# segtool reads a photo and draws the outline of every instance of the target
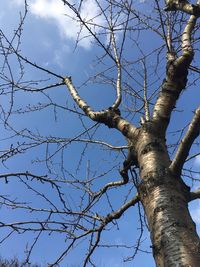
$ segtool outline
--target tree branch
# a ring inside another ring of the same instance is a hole
[[[200,152],[196,153],[186,159],[185,162],[195,158],[196,157],[200,155]]]
[[[187,83],[188,70],[191,62],[192,62],[194,55],[193,48],[191,42],[191,36],[195,26],[197,18],[192,15],[188,20],[184,30],[182,34],[182,54],[176,59],[176,54],[172,51],[167,53],[166,79],[164,79],[159,96],[154,107],[153,116],[153,120],[157,123],[162,124],[162,129],[164,135],[170,120],[171,113],[176,105],[176,102]]]
[[[145,121],[149,121],[150,119],[150,114],[149,105],[147,93],[147,69],[145,59],[141,61],[142,65],[143,65],[144,73],[144,88],[143,86],[144,94],[144,103],[145,117]]]
[[[190,193],[190,197],[189,202],[197,199],[200,199],[200,188],[199,188],[195,191]]]
[[[97,198],[102,196],[105,192],[106,193],[109,188],[123,186],[121,185],[126,185],[129,181],[128,172],[133,165],[137,165],[137,162],[136,157],[134,154],[134,149],[133,151],[130,147],[129,150],[129,152],[127,157],[123,163],[123,167],[120,171],[120,174],[123,179],[122,180],[110,182],[106,184],[106,185],[93,195],[92,194],[92,199],[88,206],[87,206],[85,210],[87,210],[91,207],[93,203]]]
[[[196,5],[190,3],[186,0],[185,1],[175,0],[167,0],[166,2],[166,6],[164,10],[167,11],[178,11],[178,10],[186,13],[192,15],[196,15],[194,16],[199,17],[200,15],[200,7],[198,2],[198,0]]]
[[[137,138],[138,133],[139,131],[136,127],[120,116],[120,110],[117,108],[119,104],[119,102],[118,97],[112,106],[107,109],[100,111],[95,112],[85,101],[81,98],[72,82],[72,81],[71,77],[66,77],[65,79],[64,77],[64,82],[68,89],[72,97],[76,103],[83,111],[89,118],[100,123],[104,123],[106,125],[110,128],[115,128],[122,132],[125,137],[130,138]]]
[[[195,112],[195,114],[184,137],[183,138],[179,146],[176,154],[175,157],[170,166],[170,170],[171,169],[173,173],[179,173],[180,175],[183,166],[187,158],[191,147],[195,139],[196,139],[200,132],[200,106]]]
[[[115,102],[112,107],[113,109],[117,109],[121,103],[122,98],[121,93],[121,65],[120,60],[118,56],[116,43],[115,36],[113,31],[112,29],[111,36],[111,40],[113,48],[115,59],[117,67],[117,73],[116,90],[117,96]]]
[[[105,117],[109,111],[108,109],[97,112],[94,112],[86,102],[81,98],[72,82],[72,81],[71,77],[67,77],[65,78],[64,79],[64,83],[68,88],[74,100],[77,104],[85,113],[88,116],[93,120],[97,121],[101,119],[99,118]],[[120,87],[120,77],[121,73],[119,70],[118,74],[117,83],[117,96],[116,100],[113,104],[109,109],[117,110],[120,104],[121,100],[120,91],[121,91],[119,87]]]
[[[133,206],[140,201],[138,194],[137,195],[122,206],[116,211],[113,212],[108,214],[104,219],[102,223],[99,228],[98,227],[96,241],[89,252],[86,258],[83,267],[87,266],[87,262],[91,259],[90,258],[98,244],[99,243],[101,234],[103,230],[108,224],[114,220],[118,219],[122,216],[124,212],[132,206]]]

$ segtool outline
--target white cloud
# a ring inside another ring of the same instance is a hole
[[[23,0],[13,0],[9,2],[11,3],[9,4],[12,4],[23,5],[25,1]]]
[[[77,36],[79,32],[80,33],[79,37],[80,42],[79,45],[87,49],[91,47],[92,37],[88,37],[88,32],[86,28],[82,28],[80,32],[80,23],[78,22],[76,17],[72,10],[68,7],[61,2],[63,1],[53,0],[29,0],[28,3],[29,9],[32,14],[38,18],[43,19],[47,21],[56,25],[62,37],[75,41],[77,40]],[[102,16],[99,16],[100,11],[95,1],[96,0],[86,0],[82,3],[80,14],[81,12],[81,17],[85,20],[96,23],[102,25],[104,22]],[[12,0],[12,2],[18,5],[24,4],[24,0]],[[71,5],[77,2],[70,1]]]
[[[5,14],[1,9],[0,14],[0,21],[3,21],[3,19],[5,15]]]
[[[61,68],[62,68],[65,66],[65,62],[64,59],[63,54],[66,54],[70,52],[70,48],[67,46],[65,45],[61,47],[63,48],[59,50],[55,50],[53,56],[53,61]]]

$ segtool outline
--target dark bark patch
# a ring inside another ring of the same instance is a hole
[[[124,126],[122,130],[123,135],[125,135],[126,136],[129,131],[129,125],[128,124],[124,125]]]
[[[179,221],[175,221],[171,224],[172,225],[168,227],[175,227],[175,228],[179,227],[188,228],[187,225]]]
[[[166,208],[167,210],[167,206],[165,205],[161,205],[163,206],[159,206],[155,208],[154,213],[156,213],[164,211]]]
[[[142,151],[141,154],[143,155],[148,153],[152,151],[155,151],[164,152],[164,150],[161,144],[158,140],[155,140],[155,141],[148,143]]]
[[[120,110],[118,109],[115,110],[111,108],[110,107],[104,115],[97,119],[95,120],[101,123],[103,123],[109,127],[110,128],[115,128],[119,122],[121,117],[120,116]]]
[[[169,95],[173,95],[175,98],[176,100],[179,96],[180,92],[172,89],[166,86],[167,87],[163,87],[162,89],[162,93]]]
[[[160,254],[160,250],[162,249],[154,245],[151,246],[153,254],[154,257],[159,254]]]
[[[83,111],[86,112],[88,111],[89,107],[90,106],[86,105],[82,107]]]
[[[155,112],[157,112],[157,116],[159,119],[159,123],[161,120],[162,124],[163,125],[167,124],[168,126],[170,119],[171,118],[162,116],[162,113],[160,113],[160,110],[155,109]],[[159,132],[162,132],[160,129]]]

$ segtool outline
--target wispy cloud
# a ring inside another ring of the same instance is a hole
[[[11,5],[15,4],[19,5],[23,5],[24,4],[24,0],[11,0],[9,4]]]
[[[75,15],[71,9],[62,3],[62,1],[54,0],[29,0],[28,3],[30,12],[36,17],[47,21],[50,23],[54,23],[57,27],[62,37],[76,42],[78,36],[79,41],[80,39],[79,45],[85,48],[85,49],[89,49],[91,46],[92,37],[88,36],[88,32],[86,28],[81,28],[79,23]],[[97,25],[103,25],[104,23],[103,17],[99,15],[100,11],[95,1],[96,0],[85,0],[82,4],[80,12],[81,16],[84,20],[88,21]],[[12,3],[19,5],[23,5],[25,0],[12,0]],[[75,4],[77,1],[70,1],[71,4]],[[98,32],[98,28],[94,29]]]

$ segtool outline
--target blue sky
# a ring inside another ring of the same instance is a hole
[[[49,69],[61,75],[71,75],[78,87],[89,78],[91,74],[103,69],[105,65],[99,66],[95,60],[97,55],[101,55],[101,50],[93,44],[94,40],[90,37],[84,38],[87,34],[86,30],[81,31],[79,44],[76,48],[77,33],[79,29],[79,25],[76,21],[71,19],[72,13],[64,7],[60,0],[29,0],[29,12],[24,27],[21,48],[22,54],[40,65]],[[51,107],[37,112],[14,115],[10,119],[10,123],[19,130],[29,126],[36,135],[39,131],[42,136],[58,136],[62,138],[69,138],[80,133],[84,128],[93,125],[90,121],[84,120],[84,127],[76,115],[62,109],[57,108],[56,121],[54,111]],[[86,176],[88,161],[91,167],[91,176],[96,172],[97,176],[104,172],[109,170],[111,164],[115,163],[118,170],[123,159],[123,155],[97,146],[87,148],[87,153],[83,159],[77,154],[81,154],[84,148],[84,144],[74,143],[68,145],[64,155],[65,167],[78,178]],[[151,255],[139,252],[133,262],[123,263],[123,258],[131,256],[131,251],[127,252],[125,249],[111,250],[101,248],[95,252],[94,257],[98,267],[114,267],[133,266],[151,267],[155,266]],[[103,240],[112,240],[114,244],[119,245],[125,241],[130,244],[137,240],[139,233],[138,215],[135,207],[125,213],[119,222],[120,232],[115,228],[107,234],[103,235]],[[48,262],[54,261],[65,246],[65,236],[42,234],[41,238],[32,254],[31,261],[44,265]],[[45,172],[48,168],[41,162],[37,162],[43,159],[46,149],[45,145],[38,148],[34,148],[24,156],[20,155],[6,162],[2,168],[3,172],[21,171],[29,169],[39,174]],[[112,86],[102,84],[95,87],[91,83],[80,88],[80,92],[89,103],[96,109],[101,109],[112,104],[114,97],[114,92]],[[19,21],[19,11],[23,9],[23,0],[1,0],[0,23],[7,35],[11,36]],[[196,89],[193,95],[190,88],[180,100],[177,109],[184,109],[184,112],[175,112],[172,123],[175,127],[171,127],[169,131],[178,129],[187,123],[192,116],[192,110],[198,105],[199,93]],[[15,234],[1,246],[1,256],[6,257],[16,256],[23,259],[26,245],[34,236],[27,232],[24,236]],[[14,109],[22,108],[27,109],[28,105],[38,105],[38,103],[48,103],[49,99],[45,94],[22,94],[20,92],[16,94],[16,103]],[[14,180],[8,184],[2,183],[1,192],[15,196],[20,195],[20,199],[33,201],[33,197],[24,185]],[[69,108],[73,108],[73,102],[65,87],[52,89],[49,93],[53,102],[63,106],[67,105]],[[103,127],[97,129],[96,137],[114,145],[125,145],[123,138],[113,130]],[[45,80],[42,85],[60,82],[55,78],[49,80],[49,76],[26,65],[25,80]],[[59,266],[81,266],[79,254],[84,253],[86,246],[83,241]],[[20,220],[28,215],[23,211],[7,211],[3,207],[0,216],[8,222]],[[88,18],[91,13],[95,17],[99,12],[94,0],[83,2],[82,15]],[[111,193],[114,208],[117,209],[122,202],[126,190],[131,189],[128,187]],[[200,232],[200,201],[195,201],[191,206],[191,212]],[[33,182],[33,187],[52,197],[52,201],[58,202],[57,196],[53,196],[48,186]],[[97,184],[97,188],[108,179],[119,179],[118,173],[115,169],[111,171]],[[145,229],[142,249],[150,252],[149,235]],[[52,174],[59,173],[58,166],[61,157],[60,153],[54,157],[54,162]],[[200,161],[197,157],[193,162],[188,164],[188,168],[192,167],[199,171]],[[34,199],[34,206],[45,207],[45,200]],[[157,39],[147,45],[144,41],[142,45],[146,51],[154,46]],[[96,210],[103,213],[103,208],[109,209],[105,203],[100,203]],[[72,192],[73,200],[69,200],[71,205],[77,205],[74,188]],[[0,144],[5,147],[10,145],[10,140],[2,140]],[[96,23],[104,25],[105,21],[102,17],[97,17]],[[139,54],[134,55],[131,44],[127,44],[131,51],[131,61]],[[137,7],[142,10],[145,6],[142,0]],[[1,239],[8,232],[4,230],[0,233]],[[68,198],[70,189],[63,187]],[[12,70],[17,78],[18,68]],[[80,169],[76,171],[76,166],[80,160]],[[198,188],[198,182],[192,184],[193,188]],[[46,218],[44,214],[36,219]],[[53,145],[50,150],[54,151],[56,149]],[[2,132],[6,137],[8,132]],[[193,152],[198,151],[198,145]],[[199,179],[199,173],[194,177]],[[112,64],[109,60],[105,64]],[[174,135],[170,135],[170,142]],[[103,41],[107,42],[106,35]],[[127,56],[130,52],[126,50]]]

